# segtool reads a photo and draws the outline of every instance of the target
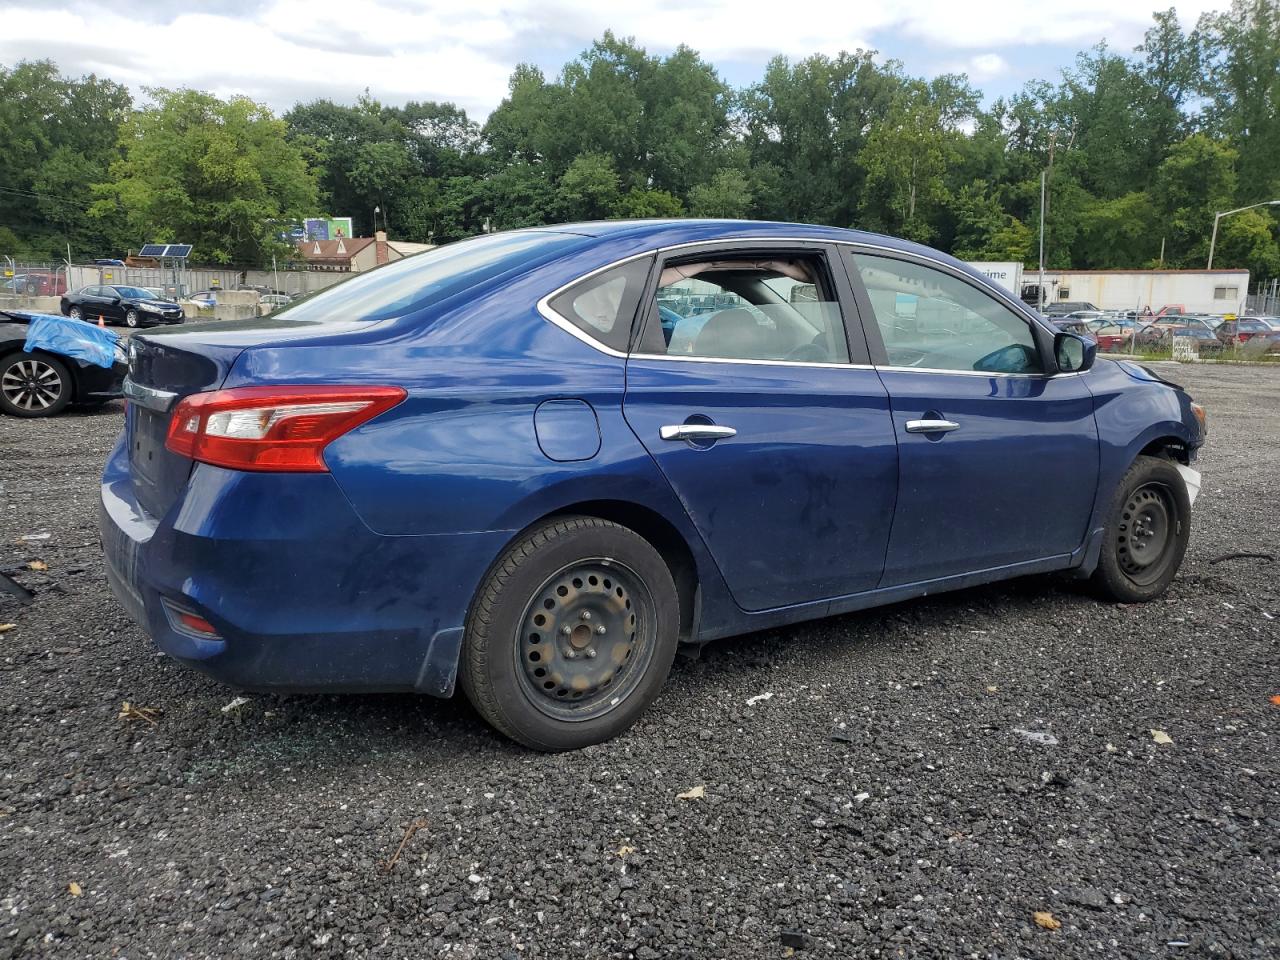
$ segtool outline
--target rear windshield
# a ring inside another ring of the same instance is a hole
[[[527,266],[552,257],[584,242],[583,236],[534,230],[490,235],[454,243],[365,272],[287,306],[272,315],[280,319],[309,322],[376,321],[403,316],[443,300],[519,266]]]

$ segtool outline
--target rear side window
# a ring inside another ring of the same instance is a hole
[[[590,338],[619,352],[627,352],[633,321],[642,296],[652,258],[645,257],[621,264],[578,282],[550,300],[549,305],[557,314],[571,323]]]
[[[581,236],[544,231],[524,231],[484,236],[447,245],[356,276],[303,299],[273,314],[275,318],[304,322],[378,321],[403,316],[439,302],[517,268],[528,268],[569,251],[587,241]]]

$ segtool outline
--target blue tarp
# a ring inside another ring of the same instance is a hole
[[[111,368],[116,359],[117,334],[84,321],[53,315],[28,314],[29,326],[24,349],[29,352],[38,349],[70,357],[105,368]]]

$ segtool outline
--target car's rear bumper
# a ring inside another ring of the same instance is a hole
[[[375,535],[359,520],[329,474],[249,474],[198,465],[186,490],[162,519],[147,515],[134,498],[123,443],[116,446],[104,471],[100,509],[100,531],[112,590],[131,616],[146,629],[160,650],[232,686],[251,690],[302,691],[418,691],[442,697],[452,694],[467,607],[477,584],[510,535],[504,531],[414,538]],[[174,628],[161,602],[162,597],[208,620],[219,631],[216,639],[200,638]]]

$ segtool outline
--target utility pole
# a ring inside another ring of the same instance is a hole
[[[1042,171],[1041,180],[1040,221],[1039,254],[1038,305],[1038,311],[1043,313],[1044,307],[1045,261],[1045,226],[1046,204],[1046,191],[1047,171]]]

